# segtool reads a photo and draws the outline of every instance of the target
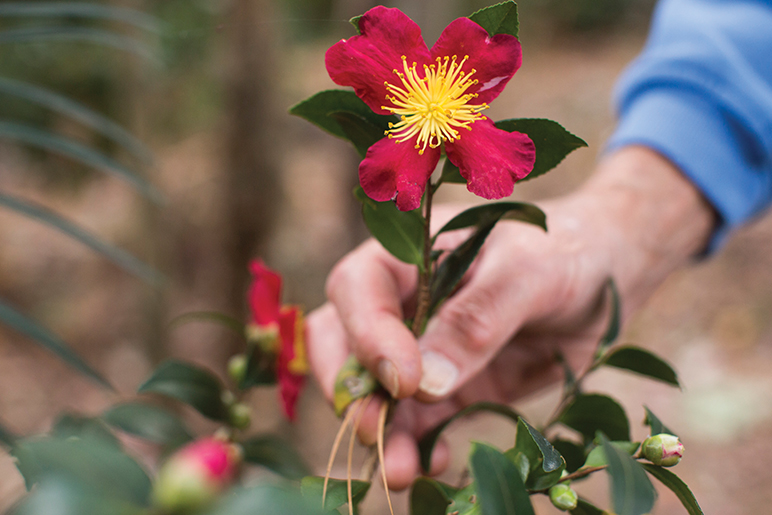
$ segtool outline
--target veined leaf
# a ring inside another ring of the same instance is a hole
[[[481,26],[488,32],[491,37],[500,34],[506,34],[518,37],[519,25],[517,5],[514,1],[510,0],[481,9],[472,14],[469,18]]]
[[[361,158],[365,158],[368,148],[384,137],[384,131],[363,117],[357,114],[344,111],[337,111],[329,114],[338,124],[348,140],[354,145]]]
[[[14,44],[49,41],[72,42],[86,42],[108,47],[135,54],[140,57],[151,62],[157,62],[154,52],[144,43],[133,37],[125,36],[115,32],[102,29],[83,27],[61,26],[49,26],[45,27],[30,27],[7,29],[0,32],[0,44]]]
[[[107,243],[50,210],[42,206],[4,194],[0,192],[0,205],[46,224],[52,227],[101,254],[126,271],[154,285],[159,285],[164,282],[164,275],[127,252]]]
[[[103,413],[102,417],[105,422],[125,433],[159,444],[163,445],[169,449],[175,448],[191,440],[192,436],[180,418],[164,408],[139,402],[131,402],[113,406]]]
[[[241,443],[244,454],[244,462],[264,467],[288,479],[298,480],[310,474],[310,469],[296,449],[280,437],[273,435],[263,435],[254,437]]]
[[[604,449],[600,444],[588,454],[584,467],[587,468],[591,468],[600,467],[608,465],[608,461]],[[625,453],[630,456],[633,456],[640,446],[640,442],[616,441],[612,441],[611,444],[620,451]]]
[[[391,115],[377,115],[352,91],[344,90],[327,90],[318,93],[290,108],[290,114],[303,118],[339,138],[349,139],[348,135],[335,118],[328,115],[338,112],[344,112],[357,115],[382,131],[388,130],[388,122],[397,122],[397,118]]]
[[[346,480],[330,479],[328,485],[324,509],[325,513],[338,508],[348,503],[347,486]],[[324,477],[308,476],[302,479],[301,484],[301,490],[303,497],[311,501],[312,505],[322,506]],[[352,480],[352,500],[356,507],[364,498],[372,483],[362,481]]]
[[[482,225],[493,219],[501,219],[518,220],[538,226],[547,231],[546,216],[543,211],[533,204],[518,202],[495,202],[481,205],[468,209],[457,215],[436,232],[433,238],[436,239],[438,235],[444,232]]]
[[[612,444],[605,435],[600,434],[601,444],[608,462],[607,471],[609,475],[612,501],[614,512],[618,515],[645,515],[651,512],[656,499],[656,492],[641,464],[628,455],[625,451],[619,449]]]
[[[53,334],[32,320],[23,315],[0,300],[0,321],[17,331],[27,336],[51,352],[78,372],[110,390],[114,389],[105,379],[86,363],[65,343]]]
[[[91,128],[96,132],[119,144],[147,165],[152,164],[153,160],[151,151],[139,140],[118,124],[83,105],[53,91],[28,83],[0,77],[0,92],[26,100],[72,118]],[[10,4],[0,4],[0,10],[5,6]]]
[[[629,422],[623,408],[614,400],[607,396],[596,394],[584,394],[576,397],[573,402],[564,409],[559,418],[559,422],[577,431],[583,435],[586,443],[594,439],[596,432],[600,431],[617,441],[630,441],[630,435]]]
[[[531,490],[545,490],[557,483],[566,467],[565,460],[561,455],[546,438],[521,417],[518,422],[517,433],[513,451],[523,454],[526,459],[528,473],[525,482],[526,487]]]
[[[483,515],[535,515],[530,501],[530,496],[514,463],[496,449],[474,441],[469,462],[472,475],[474,477],[481,511]]]
[[[572,441],[563,439],[555,439],[550,442],[561,455],[562,455],[566,462],[566,470],[570,473],[572,473],[580,468],[585,463],[585,454],[584,447]]]
[[[49,132],[32,127],[11,122],[0,121],[0,138],[9,139],[67,156],[77,161],[112,174],[126,181],[145,196],[156,203],[162,203],[163,198],[160,192],[145,180],[121,164],[104,154],[73,140],[56,135]]]
[[[648,425],[650,427],[651,435],[655,435],[664,433],[674,435],[674,436],[679,436],[669,428],[663,424],[659,418],[646,406],[644,406],[645,414],[644,425]]]
[[[602,364],[625,370],[631,371],[649,378],[669,384],[673,386],[680,387],[677,374],[670,364],[647,350],[632,346],[625,346],[613,349],[603,357]]]
[[[60,17],[71,18],[75,17],[116,21],[127,23],[147,31],[159,33],[161,29],[158,19],[140,11],[132,9],[81,2],[10,2],[0,4],[0,17],[27,17],[36,18],[47,17],[51,18]]]
[[[644,469],[675,493],[678,498],[686,509],[689,515],[704,515],[702,510],[697,501],[694,495],[685,483],[674,473],[662,467],[651,464],[645,463],[641,465],[645,468]]]
[[[436,481],[430,478],[420,477],[414,481],[411,488],[410,497],[410,515],[445,515],[447,506],[451,503],[451,499],[447,494],[444,488]]]
[[[488,412],[501,415],[517,423],[519,418],[519,414],[506,405],[490,402],[478,402],[464,408],[441,422],[423,436],[418,444],[422,469],[428,471],[430,468],[432,452],[441,434],[450,424],[459,419],[478,412]]]

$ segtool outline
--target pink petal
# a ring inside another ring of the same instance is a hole
[[[419,67],[429,62],[429,52],[422,38],[420,28],[408,17],[398,9],[378,6],[365,13],[359,21],[360,35],[339,41],[326,52],[325,62],[329,75],[336,84],[353,87],[356,94],[375,112],[381,114],[391,114],[381,108],[386,102],[387,91],[383,82],[388,82],[395,85],[402,85],[393,70],[403,71],[402,55],[407,56],[409,63],[417,62]]]
[[[453,143],[446,142],[445,146],[448,157],[452,163],[459,167],[461,174],[467,181],[467,188],[473,193],[486,199],[499,199],[512,194],[515,182],[525,177],[533,168],[535,161],[535,146],[527,135],[516,132],[509,132],[496,128],[488,118],[473,123],[471,131],[462,131],[461,137]]]
[[[295,420],[295,407],[306,376],[293,374],[289,369],[289,363],[295,356],[295,340],[296,322],[299,312],[298,307],[285,307],[280,314],[279,322],[281,341],[281,347],[277,362],[276,372],[282,406],[287,417],[291,421]]]
[[[399,210],[408,211],[420,207],[422,197],[428,180],[439,161],[440,149],[427,147],[422,156],[416,148],[414,141],[406,141],[398,144],[395,139],[383,138],[369,148],[365,158],[361,163],[359,169],[360,182],[366,194],[375,201],[395,200]]]
[[[485,29],[468,18],[459,18],[447,26],[431,50],[432,58],[456,55],[459,61],[468,55],[469,59],[462,69],[468,73],[473,69],[477,70],[473,76],[479,83],[469,88],[468,93],[478,93],[479,97],[473,100],[475,104],[488,103],[497,97],[521,65],[522,61],[521,45],[515,36],[503,34],[490,37]]]
[[[279,274],[265,266],[262,260],[256,260],[250,263],[250,271],[254,277],[248,293],[248,301],[253,320],[258,326],[266,326],[278,322],[281,298],[281,294],[282,280]]]

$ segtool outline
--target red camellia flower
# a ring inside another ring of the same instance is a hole
[[[282,404],[286,415],[291,420],[295,419],[295,407],[309,368],[306,357],[304,321],[302,311],[296,306],[282,306],[281,301],[282,280],[279,274],[266,267],[262,261],[257,260],[250,263],[250,270],[254,278],[248,293],[248,300],[253,319],[248,328],[249,338],[260,345],[263,350],[276,355],[276,372]]]
[[[515,182],[530,173],[535,161],[535,147],[527,135],[498,129],[482,112],[499,94],[521,65],[522,55],[518,38],[504,34],[491,36],[478,24],[467,18],[458,18],[447,27],[431,50],[427,48],[418,26],[398,9],[379,6],[370,10],[359,19],[360,35],[336,43],[326,52],[326,67],[332,80],[340,85],[353,87],[355,92],[376,114],[396,114],[400,120],[390,125],[385,137],[370,147],[359,168],[360,182],[366,194],[376,201],[395,200],[400,211],[419,208],[427,181],[438,163],[443,145],[450,161],[458,167],[470,191],[484,198],[495,199],[511,195]]]

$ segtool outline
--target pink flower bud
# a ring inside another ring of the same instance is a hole
[[[182,511],[198,509],[210,503],[226,488],[234,481],[241,458],[241,453],[237,445],[210,437],[192,442],[179,450],[169,458],[159,471],[154,487],[153,496],[156,505],[168,511]]]
[[[643,443],[641,449],[641,455],[656,465],[666,467],[670,467],[679,463],[684,453],[684,447],[677,436],[663,433],[649,437]]]

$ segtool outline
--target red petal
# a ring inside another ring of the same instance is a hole
[[[499,199],[512,194],[515,182],[525,177],[533,168],[535,161],[535,146],[527,135],[516,132],[509,132],[496,128],[488,118],[473,123],[471,131],[462,131],[461,137],[453,143],[446,142],[445,146],[448,157],[452,163],[459,167],[461,174],[467,181],[467,188],[473,193],[486,199]]]
[[[417,62],[419,67],[429,62],[429,52],[422,38],[420,28],[408,17],[398,9],[378,6],[365,13],[359,21],[360,35],[339,41],[327,51],[325,61],[329,75],[336,84],[353,87],[357,95],[375,112],[381,114],[391,114],[381,108],[386,102],[387,91],[383,82],[402,85],[393,70],[403,71],[402,55],[407,56],[409,63]]]
[[[490,37],[485,29],[468,18],[459,18],[447,26],[431,50],[432,58],[457,55],[459,61],[468,55],[469,59],[463,69],[468,73],[473,69],[477,70],[474,77],[479,83],[469,88],[468,92],[480,95],[472,103],[478,104],[490,102],[497,97],[521,65],[522,61],[521,45],[515,36],[503,34]]]
[[[264,326],[278,322],[281,298],[281,292],[282,280],[280,275],[274,271],[266,267],[262,260],[256,260],[250,263],[250,271],[254,277],[248,293],[248,300],[252,316],[254,322],[260,326]]]
[[[294,344],[295,340],[296,322],[299,312],[298,307],[287,307],[281,311],[279,319],[281,346],[277,362],[277,377],[282,405],[286,415],[291,421],[295,419],[295,407],[306,376],[293,374],[289,369],[289,363],[295,356]]]
[[[360,182],[366,194],[375,201],[395,200],[399,210],[408,211],[420,207],[422,197],[428,180],[439,161],[440,149],[427,147],[422,156],[412,140],[398,143],[395,139],[383,138],[368,149],[365,159],[361,163],[359,169]]]

